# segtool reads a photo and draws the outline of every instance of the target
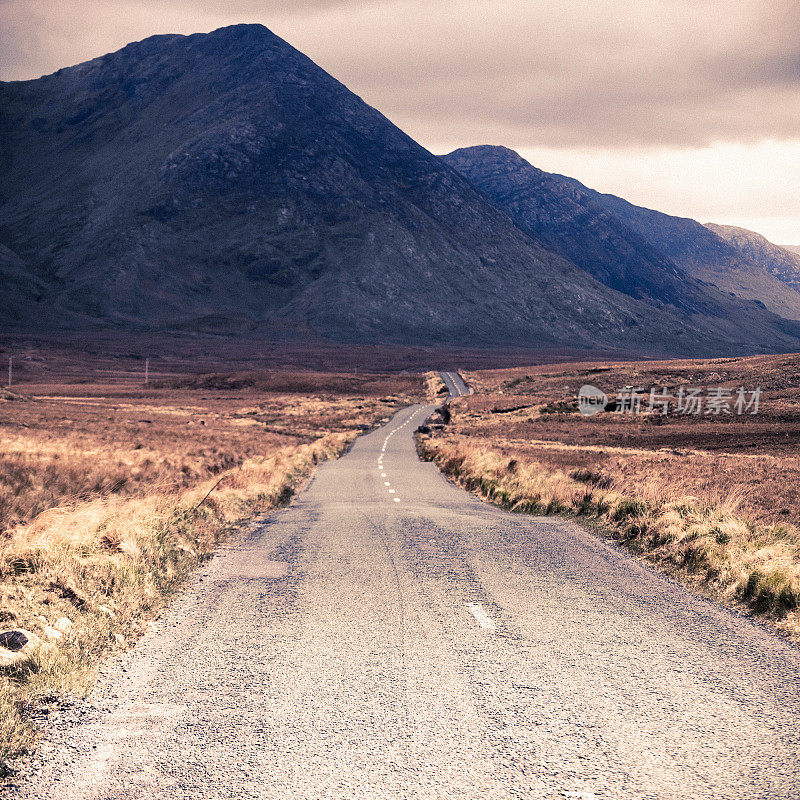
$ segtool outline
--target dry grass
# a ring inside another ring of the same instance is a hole
[[[37,734],[29,712],[38,706],[85,690],[106,650],[128,646],[144,632],[156,609],[187,573],[212,554],[221,537],[242,520],[284,504],[317,463],[340,454],[361,431],[421,394],[420,379],[373,376],[360,383],[361,395],[350,395],[354,383],[345,376],[316,374],[312,388],[297,376],[270,377],[272,392],[261,382],[228,381],[226,376],[208,376],[189,381],[190,389],[165,386],[148,390],[90,385],[26,386],[27,401],[0,402],[0,525],[2,532],[0,556],[0,627],[28,629],[47,643],[30,665],[0,676],[0,759],[30,747]]]
[[[448,394],[448,390],[439,372],[427,372],[424,376],[426,398],[434,402],[442,398],[442,396]]]
[[[453,402],[453,420],[445,435],[422,441],[425,450],[449,476],[500,505],[522,511],[576,514],[595,519],[632,548],[721,598],[741,601],[793,634],[800,634],[800,437],[800,356],[779,356],[724,360],[550,365],[525,369],[475,373],[469,376],[478,394]],[[765,393],[759,415],[725,418],[632,416],[604,412],[588,419],[577,413],[575,397],[582,383],[594,383],[611,395],[622,386],[762,386]]]

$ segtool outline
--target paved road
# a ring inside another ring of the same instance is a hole
[[[569,522],[506,513],[481,503],[443,480],[433,466],[417,461],[411,435],[431,407],[400,411],[385,427],[360,439],[346,458],[322,465],[311,485],[287,508],[220,553],[173,602],[158,631],[142,639],[83,720],[44,746],[49,753],[43,772],[26,782],[20,796],[44,798],[265,798],[300,800],[370,798],[682,798],[800,798],[800,653],[747,621],[690,596]]]
[[[470,393],[469,389],[461,376],[458,372],[441,372],[439,373],[449,392],[451,397],[456,397],[469,394]]]

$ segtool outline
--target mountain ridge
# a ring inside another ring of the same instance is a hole
[[[704,225],[733,246],[746,258],[756,264],[762,269],[796,291],[800,290],[800,248],[795,252],[789,247],[783,247],[774,244],[761,234],[736,226],[708,223]]]
[[[242,25],[205,34],[156,36],[37,80],[0,84],[0,240],[22,260],[42,313],[6,319],[6,324],[213,331],[226,334],[362,342],[633,348],[648,352],[717,353],[800,349],[800,327],[747,307],[745,329],[668,303],[657,309],[608,287],[519,228],[457,172],[428,152],[348,89],[263,26]]]
[[[800,294],[739,248],[734,247],[709,226],[634,205],[621,198],[591,189],[572,177],[543,172],[506,147],[485,145],[459,149],[442,157],[474,183],[496,205],[507,212],[522,229],[541,238],[551,248],[573,261],[609,286],[651,303],[670,302],[688,310],[717,308],[723,303],[722,294],[730,293],[744,300],[754,301],[788,319],[800,319]],[[718,293],[711,292],[707,285],[717,286]]]

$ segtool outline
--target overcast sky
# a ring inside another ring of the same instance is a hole
[[[675,214],[752,228],[783,244],[800,244],[800,0],[407,0],[0,0],[0,79],[28,79],[108,52],[155,33],[208,31],[234,22],[260,22],[296,46],[436,154],[471,144],[503,144],[517,150],[540,168],[572,175],[590,186]]]

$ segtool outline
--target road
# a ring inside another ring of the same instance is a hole
[[[469,394],[469,390],[461,375],[457,372],[439,372],[440,375],[447,388],[451,398]]]
[[[43,744],[41,770],[21,781],[20,798],[274,798],[298,800],[372,798],[636,798],[800,798],[800,652],[753,623],[689,594],[569,521],[510,514],[482,503],[444,480],[432,464],[418,462],[411,434],[432,406],[402,410],[383,428],[362,437],[342,460],[324,464],[290,507],[254,527],[219,553],[172,602],[155,632],[148,634],[106,679],[101,693],[74,724],[57,728]]]

